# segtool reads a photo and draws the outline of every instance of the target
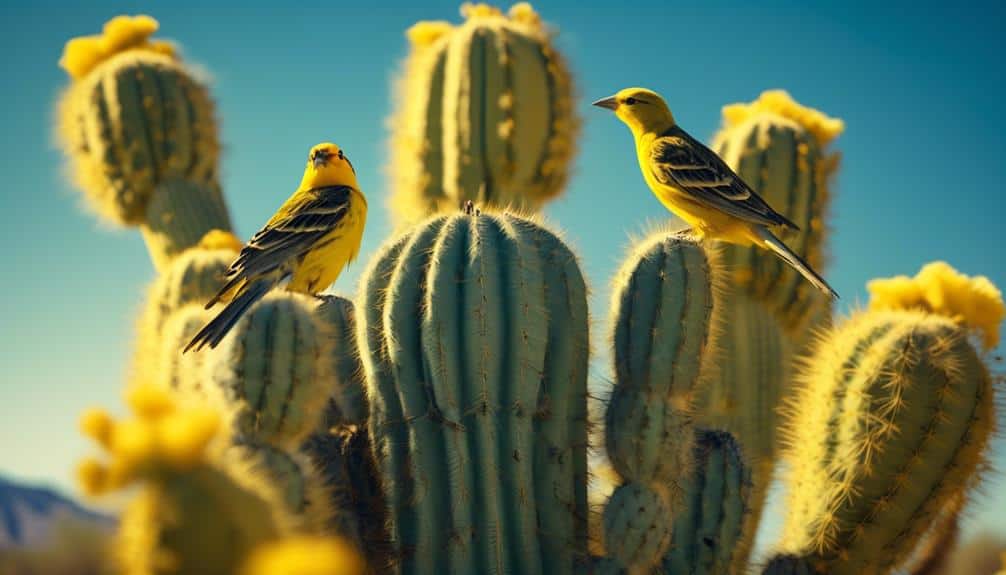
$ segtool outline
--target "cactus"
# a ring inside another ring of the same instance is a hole
[[[773,207],[799,226],[800,230],[782,238],[788,245],[818,271],[823,269],[825,224],[829,201],[829,181],[838,165],[838,155],[827,151],[828,144],[844,130],[843,122],[798,104],[783,90],[765,92],[752,104],[734,104],[723,108],[724,128],[716,135],[712,146],[727,163]],[[810,318],[818,313],[818,308],[831,306],[829,298],[818,292],[795,271],[773,255],[757,248],[731,245],[725,248],[724,262],[734,273],[734,282],[742,286],[742,290],[766,305],[790,334],[797,334],[806,329]]]
[[[254,462],[221,455],[217,432],[219,419],[215,412],[205,407],[180,409],[163,388],[139,386],[132,388],[126,398],[136,416],[116,422],[102,410],[91,410],[81,420],[82,431],[109,452],[110,461],[87,460],[77,469],[80,482],[86,493],[99,495],[141,483],[140,493],[129,505],[121,521],[117,551],[124,573],[209,574],[233,572],[247,553],[258,544],[297,530],[302,523],[286,504],[292,491],[276,473],[268,479],[250,471],[274,468],[269,462]],[[300,483],[303,478],[287,472],[285,479]],[[243,458],[259,458],[257,450],[243,453]]]
[[[649,390],[655,395],[674,399],[679,408],[690,406],[696,391],[709,379],[711,365],[715,356],[714,336],[719,327],[717,300],[721,290],[720,265],[717,252],[704,249],[689,235],[659,231],[642,241],[634,248],[616,278],[613,290],[612,313],[614,329],[612,339],[615,362],[615,375],[619,385]]]
[[[985,467],[984,452],[995,417],[990,372],[968,339],[970,327],[985,336],[985,344],[995,345],[1004,308],[1000,293],[984,278],[967,279],[944,264],[925,268],[917,279],[900,278],[871,284],[875,310],[859,313],[827,335],[801,376],[801,387],[791,402],[788,426],[789,498],[781,547],[786,551],[810,557],[817,569],[833,573],[885,573],[905,559],[945,506],[972,491]],[[931,304],[928,309],[896,309],[894,302],[915,308],[915,294],[935,294],[943,305]]]
[[[205,87],[182,65],[170,44],[148,39],[158,26],[154,19],[142,16],[134,18],[118,17],[108,22],[101,37],[78,38],[68,42],[61,62],[73,80],[63,95],[59,107],[61,140],[78,186],[83,190],[90,205],[105,219],[120,224],[141,227],[155,266],[160,270],[177,254],[197,243],[210,229],[230,229],[229,217],[217,181],[218,140],[212,103]]]
[[[605,413],[605,444],[609,461],[623,482],[605,505],[603,521],[607,553],[612,560],[605,564],[604,571],[647,572],[658,565],[670,541],[672,525],[684,495],[683,488],[692,469],[694,437],[691,410],[695,396],[709,378],[716,347],[720,268],[715,252],[708,251],[687,234],[658,231],[635,246],[616,278],[613,294],[612,342],[616,383]]]
[[[134,381],[167,383],[171,388],[177,388],[179,383],[177,364],[186,360],[190,363],[200,363],[196,358],[183,357],[174,352],[182,348],[211,316],[206,313],[187,311],[188,320],[176,321],[174,327],[170,327],[172,317],[182,309],[191,305],[202,310],[203,304],[216,294],[223,283],[223,276],[243,244],[232,233],[212,229],[196,245],[186,250],[161,270],[147,291],[146,299],[137,324],[137,338],[132,363],[131,376]]]
[[[754,538],[753,531],[744,531],[752,526],[746,519],[747,501],[751,488],[751,473],[733,436],[723,431],[698,430],[696,434],[693,473],[689,475],[684,487],[684,502],[675,514],[671,547],[662,562],[662,573],[688,573],[693,575],[744,574],[750,546]]]
[[[659,563],[661,557],[671,541],[671,512],[666,495],[639,483],[628,483],[616,488],[604,509],[603,521],[606,546],[609,556],[622,565],[628,565],[638,570],[646,569]]]
[[[636,245],[617,277],[613,293],[612,342],[616,383],[605,417],[605,441],[608,457],[615,471],[624,479],[649,484],[671,485],[687,474],[691,455],[692,436],[690,410],[694,394],[708,378],[715,347],[714,339],[717,324],[718,266],[715,253],[704,249],[686,234],[658,232]]]
[[[744,533],[751,534],[757,530],[772,479],[777,455],[779,410],[791,387],[791,360],[793,347],[775,317],[762,305],[743,293],[733,291],[722,297],[723,317],[727,318],[718,339],[720,350],[716,370],[699,396],[696,417],[699,426],[729,431],[740,442],[752,474],[752,484],[748,499],[749,512],[745,517]],[[741,546],[741,555],[751,550],[746,546]],[[745,536],[745,545],[751,542]],[[737,558],[741,563],[747,559]]]
[[[399,224],[410,224],[435,213],[458,210],[467,199],[483,205],[537,211],[544,202],[560,194],[566,181],[578,125],[573,108],[571,81],[562,59],[552,46],[551,35],[528,3],[514,4],[507,16],[487,5],[462,5],[466,23],[455,27],[445,22],[419,22],[407,32],[413,48],[399,81],[398,102],[391,135],[394,188],[390,206]]]
[[[392,535],[402,556],[401,573],[513,571],[524,573],[571,573],[576,559],[586,553],[586,398],[587,336],[586,290],[575,258],[556,236],[533,222],[508,214],[458,214],[430,219],[384,247],[365,275],[358,319],[359,340],[373,406],[370,421],[371,436],[383,439],[374,447],[387,498]]]
[[[721,348],[718,357],[717,370],[700,396],[699,418],[703,426],[730,431],[739,439],[747,456],[752,458],[756,467],[764,463],[770,467],[773,461],[776,444],[775,430],[776,412],[786,394],[790,378],[790,345],[772,314],[751,298],[739,293],[730,293],[722,302],[724,321],[718,341]]]
[[[191,401],[201,402],[207,398],[209,389],[204,375],[211,354],[184,354],[180,351],[191,339],[212,317],[212,313],[204,309],[202,305],[188,305],[171,314],[160,333],[145,336],[157,341],[151,342],[141,336],[140,343],[146,348],[155,348],[156,352],[147,352],[137,355],[135,362],[137,368],[133,375],[133,381],[146,381],[172,391],[175,398],[184,402]]]
[[[315,298],[287,292],[275,292],[268,295],[251,309],[219,347],[208,356],[204,370],[205,386],[216,396],[218,404],[226,407],[236,434],[242,437],[294,449],[316,429],[331,392],[331,358],[329,326],[315,318]]]

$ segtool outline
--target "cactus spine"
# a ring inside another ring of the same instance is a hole
[[[392,136],[392,172],[395,178],[391,207],[400,225],[415,222],[433,213],[457,210],[469,199],[481,205],[534,210],[563,191],[578,126],[573,110],[571,81],[563,61],[553,47],[550,34],[528,3],[515,4],[508,16],[486,5],[466,5],[461,8],[467,22],[456,27],[444,22],[419,22],[408,31],[412,49],[399,82],[399,100]]]
[[[726,162],[773,207],[799,226],[801,230],[783,238],[790,247],[819,271],[823,271],[825,222],[829,201],[829,181],[838,164],[838,155],[827,151],[828,143],[842,132],[843,122],[797,104],[784,90],[765,91],[754,103],[725,106],[723,110],[724,127],[714,139],[713,147]],[[757,248],[730,245],[725,248],[724,261],[734,273],[734,280],[749,294],[766,305],[790,333],[797,333],[807,327],[808,321],[820,308],[830,306],[828,298],[818,292],[795,271],[773,255]]]
[[[509,214],[455,215],[432,218],[384,248],[363,278],[363,293],[358,315],[360,342],[370,396],[375,399],[370,422],[372,436],[384,438],[375,448],[389,506],[392,534],[402,555],[402,573],[473,572],[570,573],[586,545],[586,443],[586,395],[587,333],[586,291],[575,257],[552,233],[532,222]]]
[[[657,567],[670,541],[673,522],[691,466],[694,435],[690,412],[694,396],[708,378],[715,347],[719,272],[716,256],[685,234],[657,232],[636,246],[616,279],[613,298],[613,344],[616,383],[605,414],[605,442],[609,461],[624,483],[617,488],[605,507],[603,526],[610,568],[641,572]]]
[[[663,559],[661,572],[670,574],[687,573],[695,575],[744,574],[750,545],[755,535],[744,530],[751,525],[745,517],[748,512],[747,502],[751,489],[751,474],[737,443],[729,433],[720,431],[698,430],[696,434],[693,473],[688,477],[684,489],[684,502],[674,515],[673,536],[670,550]]]
[[[787,552],[812,555],[818,569],[833,573],[884,573],[904,559],[946,503],[972,487],[983,465],[983,454],[994,418],[990,374],[966,339],[966,333],[950,319],[913,311],[881,311],[859,314],[832,332],[823,342],[802,377],[802,386],[791,404],[792,420],[788,426],[789,499],[782,544]]]
[[[218,140],[212,103],[207,91],[179,61],[168,44],[147,40],[158,27],[155,20],[143,16],[135,18],[119,17],[106,24],[103,37],[74,39],[67,44],[62,63],[74,79],[59,103],[62,142],[77,181],[89,203],[101,216],[115,223],[141,227],[155,266],[162,269],[174,256],[197,243],[209,229],[230,229],[229,217],[217,181]]]

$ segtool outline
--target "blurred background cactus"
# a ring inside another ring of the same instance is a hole
[[[172,44],[149,39],[159,24],[149,16],[120,16],[106,22],[102,35],[76,38],[67,43],[60,64],[72,78],[59,103],[61,141],[77,183],[91,207],[109,223],[140,227],[155,265],[161,269],[176,255],[199,241],[210,229],[230,230],[230,224],[217,179],[219,145],[213,107],[206,87],[181,63]]]
[[[483,4],[463,4],[461,11],[466,22],[456,26],[443,21],[418,22],[407,33],[412,48],[398,81],[397,108],[392,122],[390,174],[393,188],[389,206],[398,225],[414,223],[434,213],[459,210],[468,199],[482,205],[534,211],[564,190],[578,134],[571,78],[562,58],[553,45],[551,32],[528,3],[515,3],[506,16],[497,8]]]
[[[101,409],[84,414],[81,429],[107,452],[107,460],[87,459],[79,468],[79,484],[93,496],[136,488],[122,515],[114,550],[124,573],[300,573],[322,575],[373,573],[650,573],[685,574],[938,572],[957,563],[945,552],[985,474],[999,378],[991,359],[1004,313],[1001,293],[986,278],[969,278],[938,262],[917,275],[872,282],[870,307],[833,326],[831,304],[770,255],[661,230],[633,245],[613,283],[607,326],[614,381],[597,434],[588,419],[589,298],[583,271],[570,246],[535,213],[564,190],[579,133],[571,75],[555,47],[555,33],[527,3],[508,9],[465,4],[462,24],[423,21],[408,29],[409,53],[397,84],[390,148],[391,216],[397,229],[365,267],[356,301],[330,295],[311,298],[276,290],[256,305],[217,349],[182,356],[179,350],[211,313],[203,308],[242,242],[233,232],[219,184],[217,124],[206,83],[168,42],[152,39],[158,22],[144,16],[110,19],[101,35],[70,40],[60,63],[72,78],[58,105],[61,142],[88,204],[107,222],[141,228],[156,271],[141,310],[127,397],[135,416],[116,421]],[[776,89],[747,104],[727,105],[713,147],[770,203],[802,228],[782,239],[820,270],[826,261],[828,205],[839,156],[830,146],[845,126]],[[770,483],[777,470],[785,471],[785,527],[768,558],[751,558]],[[593,465],[606,461],[611,492],[588,500]],[[590,437],[604,457],[591,458]]]

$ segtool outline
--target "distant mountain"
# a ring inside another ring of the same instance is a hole
[[[70,499],[50,489],[20,485],[0,477],[0,549],[12,547],[38,547],[48,543],[58,522],[67,519],[80,523],[93,523],[98,527],[111,528],[114,524],[114,519],[86,509]]]

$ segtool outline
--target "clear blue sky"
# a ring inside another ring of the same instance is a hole
[[[539,2],[534,6],[560,30],[559,44],[574,68],[585,126],[574,176],[565,196],[546,211],[581,255],[594,291],[592,314],[606,316],[608,279],[621,259],[627,236],[666,215],[644,188],[625,127],[587,102],[629,85],[650,86],[666,95],[683,126],[705,139],[716,130],[722,104],[750,100],[767,88],[787,88],[798,100],[846,120],[847,132],[836,142],[845,157],[837,184],[829,275],[844,308],[865,300],[864,282],[873,277],[915,272],[926,261],[943,258],[968,274],[985,274],[1006,287],[1006,214],[1004,80],[1004,10],[1002,2],[864,2],[717,1],[662,3],[639,0],[625,3]],[[134,231],[105,231],[85,212],[63,176],[63,159],[52,143],[52,108],[66,76],[55,64],[68,37],[96,32],[109,16],[147,12],[161,20],[161,35],[181,42],[188,60],[209,69],[222,126],[224,187],[240,236],[250,236],[297,183],[307,149],[317,141],[335,140],[350,153],[374,207],[364,241],[364,260],[387,235],[383,168],[391,78],[406,50],[403,30],[419,19],[457,19],[457,2],[295,3],[116,2],[99,0],[73,5],[44,1],[6,2],[0,9],[0,102],[5,124],[0,142],[2,269],[7,270],[0,322],[0,473],[69,488],[71,463],[88,449],[75,430],[76,415],[88,404],[118,405],[135,314],[152,273],[144,246]],[[1006,485],[997,478],[973,521],[1006,531]],[[335,286],[339,293],[353,293],[361,264]],[[598,321],[597,346],[603,346],[603,323]],[[1004,467],[1001,441],[996,461]]]

